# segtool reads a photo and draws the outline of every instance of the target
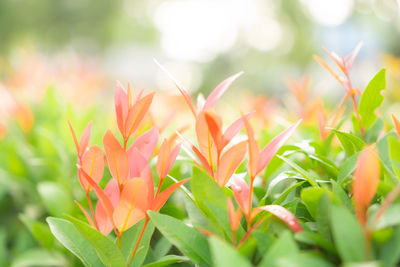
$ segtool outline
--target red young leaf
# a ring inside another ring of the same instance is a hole
[[[147,161],[149,161],[156,147],[158,142],[159,136],[158,128],[155,126],[154,127],[136,139],[135,141],[130,147],[127,151],[128,155],[128,158],[131,151],[129,150],[137,149],[144,157]]]
[[[95,181],[82,169],[79,169],[83,176],[82,176],[91,186],[96,194],[108,217],[112,220],[112,219],[114,208],[111,201],[108,197]]]
[[[249,174],[251,179],[254,180],[258,173],[259,167],[260,166],[259,161],[260,155],[259,148],[254,136],[254,132],[251,126],[246,117],[243,117],[243,119],[248,138],[248,145],[249,159],[248,164]]]
[[[225,186],[240,164],[243,160],[246,153],[247,142],[243,141],[233,146],[222,155],[219,164],[217,168],[216,176],[215,177],[217,182],[221,187]]]
[[[240,72],[236,74],[229,77],[219,84],[211,93],[208,97],[206,101],[202,110],[206,110],[215,106],[215,105],[219,99],[230,86],[243,72]]]
[[[88,146],[91,134],[92,122],[89,122],[89,123],[85,129],[81,137],[79,144],[79,153],[82,157],[86,151],[87,147]]]
[[[99,183],[103,175],[104,167],[104,156],[102,151],[100,147],[96,145],[92,145],[83,156],[81,166],[84,171],[97,183]],[[82,187],[83,187],[85,191],[89,191],[90,190],[90,186],[86,181],[85,183],[85,179],[80,179]]]
[[[135,224],[143,218],[144,218],[148,203],[147,202],[148,196],[147,187],[145,183],[142,178],[135,178],[130,180],[125,184],[120,197],[113,214],[113,218],[116,226],[120,233],[121,234],[126,230]]]
[[[281,220],[295,233],[303,231],[303,229],[297,219],[290,211],[279,205],[267,205],[265,206],[258,207],[253,210],[253,212],[252,217],[256,216],[259,212],[264,211],[266,211],[272,214]]]
[[[259,159],[259,164],[258,168],[257,173],[260,173],[266,166],[280,148],[290,137],[294,132],[302,120],[300,118],[300,120],[290,127],[283,131],[269,142],[265,148],[261,151]]]
[[[251,201],[250,198],[250,192],[249,187],[246,182],[242,179],[235,175],[233,175],[230,181],[230,183],[235,199],[243,213],[245,214],[246,218],[250,218],[249,202]]]
[[[136,177],[140,177],[141,172],[143,171],[146,166],[147,166],[148,162],[141,152],[140,152],[135,148],[128,151],[128,156],[129,170],[130,172],[129,177],[131,178]]]
[[[225,147],[233,138],[239,131],[243,128],[244,124],[243,118],[239,118],[228,127],[225,131],[223,136],[224,142],[223,147]],[[253,112],[251,112],[244,116],[248,121],[255,112],[254,110]]]
[[[206,158],[211,170],[213,170],[213,167],[217,165],[218,154],[216,145],[212,137],[205,118],[205,112],[200,112],[202,113],[199,113],[196,119],[196,133],[198,145],[202,155]],[[217,124],[221,124],[221,122],[217,122]]]
[[[242,213],[240,209],[236,211],[235,210],[233,203],[231,198],[228,198],[228,214],[231,227],[232,231],[235,233],[240,225],[240,221],[242,216]]]
[[[129,172],[128,163],[128,159],[127,154],[118,141],[114,136],[110,130],[108,130],[105,135],[103,139],[103,145],[105,150],[108,166],[113,178],[117,181],[118,185],[121,186],[128,178]]]
[[[153,99],[155,92],[153,92],[140,99],[139,101],[135,102],[133,106],[129,109],[127,117],[125,123],[125,139],[128,139],[138,128],[143,119],[147,113],[149,109]]]
[[[111,220],[107,215],[106,211],[100,201],[98,201],[96,207],[96,221],[98,225],[99,231],[103,234],[107,236],[111,231],[113,229],[113,225]],[[119,200],[119,194],[120,194],[118,185],[114,179],[110,179],[110,180],[104,190],[105,195],[109,198],[114,209],[115,209],[116,206]]]
[[[116,116],[118,127],[122,135],[124,136],[125,130],[124,132],[125,126],[125,122],[128,112],[129,107],[128,105],[129,99],[128,101],[128,96],[123,87],[119,81],[117,81],[114,97],[115,104],[115,108]]]
[[[366,215],[367,209],[376,192],[378,185],[380,174],[380,166],[377,148],[374,146],[369,146],[360,153],[357,161],[356,168],[354,173],[353,190],[354,201],[356,213],[360,223],[365,224],[366,222]]]
[[[157,212],[165,203],[169,198],[173,192],[177,190],[180,186],[189,180],[191,178],[186,178],[170,186],[164,190],[164,191],[157,195],[151,208],[152,211]]]

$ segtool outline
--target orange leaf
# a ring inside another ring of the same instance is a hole
[[[246,117],[243,117],[243,119],[248,138],[248,145],[249,157],[248,166],[250,177],[253,181],[254,180],[258,173],[259,165],[260,167],[259,161],[260,155],[259,148],[254,136],[254,132],[251,126]]]
[[[219,116],[213,112],[214,113],[209,112],[205,112],[205,119],[210,133],[217,148],[218,154],[223,150],[224,146],[222,128],[222,122]]]
[[[262,211],[266,211],[272,214],[281,220],[295,233],[303,231],[303,229],[297,219],[290,211],[279,205],[267,205],[265,206],[258,207],[253,210],[252,218],[253,217],[254,218],[258,213]]]
[[[338,75],[327,65],[325,61],[324,61],[319,57],[315,55],[314,54],[314,59],[323,67],[343,86],[345,86],[343,79]]]
[[[128,178],[129,172],[128,163],[128,159],[127,154],[118,141],[114,136],[110,130],[108,130],[105,135],[103,139],[103,144],[105,151],[106,156],[109,169],[112,176],[117,182],[120,187]]]
[[[186,178],[170,186],[164,190],[164,191],[157,195],[151,208],[152,211],[156,212],[160,209],[162,208],[162,207],[169,198],[173,192],[177,190],[180,186],[189,180],[191,178]]]
[[[128,157],[129,169],[130,177],[140,177],[140,174],[144,169],[147,166],[148,162],[142,154],[143,153],[139,152],[136,148],[133,149],[128,151]]]
[[[164,139],[164,140],[160,148],[158,153],[158,157],[156,167],[157,172],[161,180],[163,180],[167,175],[172,167],[172,166],[175,161],[180,149],[180,143],[171,150],[171,145],[168,140],[169,139]]]
[[[379,180],[380,174],[380,166],[378,154],[377,150],[375,146],[369,146],[362,151],[359,156],[357,162],[354,174],[353,187],[353,193],[356,213],[360,223],[365,224],[366,222],[366,214],[368,207],[376,192]]]
[[[102,204],[101,201],[98,201],[96,207],[96,221],[98,225],[99,231],[103,234],[107,236],[111,231],[113,228],[113,224],[109,216],[107,216],[107,213]],[[109,198],[113,207],[114,210],[119,200],[119,194],[120,194],[118,185],[114,179],[111,179],[108,183],[104,190],[105,195]]]
[[[124,135],[125,131],[124,132],[125,127],[125,123],[126,117],[128,113],[129,106],[128,102],[129,102],[128,96],[123,87],[119,81],[117,81],[114,97],[115,104],[115,108],[116,116],[118,127],[122,135]]]
[[[136,102],[134,104],[129,110],[128,113],[125,123],[125,139],[128,139],[138,128],[143,119],[147,113],[153,100],[153,99],[155,92],[154,92],[147,95]]]
[[[260,153],[259,162],[257,173],[260,173],[266,166],[276,153],[279,149],[290,137],[294,132],[302,120],[301,119],[293,125],[288,128],[280,133],[279,135],[272,139]]]
[[[392,114],[392,118],[395,126],[395,129],[399,139],[400,139],[400,123],[398,119],[393,115],[395,114]]]
[[[147,205],[147,187],[145,183],[142,178],[135,178],[130,180],[125,184],[119,200],[114,212],[113,216],[115,224],[121,235],[125,230],[126,230],[135,224],[143,218],[144,218]]]
[[[112,220],[114,208],[111,201],[108,197],[95,181],[82,169],[77,170],[80,171],[82,173],[82,177],[88,182],[93,189],[102,205],[107,215],[111,220],[114,225],[114,223]]]
[[[249,206],[250,198],[250,192],[249,187],[246,182],[242,179],[235,175],[233,175],[230,181],[230,183],[235,199],[239,206],[242,211],[249,220],[250,214]]]
[[[78,153],[78,157],[80,157],[79,150],[79,146],[76,135],[71,124],[69,120],[68,119],[68,124],[73,138],[77,153]]]
[[[217,102],[219,99],[230,86],[239,76],[243,74],[243,72],[240,72],[236,74],[229,77],[219,84],[211,93],[208,97],[203,107],[203,111],[208,109],[214,107]]]
[[[209,165],[212,171],[217,162],[218,154],[216,145],[212,137],[205,118],[205,112],[200,112],[196,120],[196,132],[199,149],[200,150],[202,155],[206,158]]]
[[[103,175],[104,167],[104,156],[102,151],[100,147],[96,145],[90,147],[84,155],[82,161],[82,169],[97,183],[99,183]],[[81,184],[85,191],[89,191],[90,189],[90,185],[86,183],[84,179],[80,179],[80,180],[82,184]]]
[[[89,122],[87,126],[82,134],[79,144],[79,153],[82,157],[86,151],[87,147],[88,146],[91,134],[92,122]]]
[[[247,143],[246,141],[243,141],[233,146],[222,155],[219,164],[217,168],[216,176],[216,180],[218,184],[222,187],[227,183],[238,167],[243,160],[246,153]]]

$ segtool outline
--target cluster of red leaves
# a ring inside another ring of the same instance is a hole
[[[163,206],[173,192],[189,179],[183,179],[160,192],[162,184],[176,159],[180,149],[180,145],[175,145],[171,139],[165,139],[160,146],[157,153],[155,152],[159,139],[159,129],[155,126],[140,136],[127,148],[128,142],[135,133],[148,112],[153,99],[154,93],[143,96],[141,91],[134,99],[128,86],[127,93],[121,84],[117,83],[115,94],[115,108],[118,127],[123,139],[122,145],[109,129],[105,134],[103,140],[105,155],[100,147],[96,145],[88,146],[91,133],[91,122],[85,129],[79,142],[70,124],[70,127],[78,155],[78,174],[79,180],[87,195],[91,212],[91,215],[77,203],[91,225],[106,236],[113,230],[119,238],[126,230],[145,217],[149,220],[146,214],[148,210],[157,211]],[[155,194],[152,174],[149,164],[155,153],[157,157],[156,168],[159,179],[158,187]],[[98,184],[102,178],[105,164],[107,165],[112,177],[103,190]],[[89,195],[92,189],[99,199],[94,212]]]

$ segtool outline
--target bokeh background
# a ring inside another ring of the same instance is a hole
[[[291,76],[297,79],[306,74],[313,76],[312,82],[319,92],[329,91],[335,95],[331,85],[335,82],[331,79],[317,79],[327,74],[312,58],[313,54],[323,55],[322,45],[341,54],[348,54],[361,40],[364,44],[353,72],[353,78],[362,89],[373,73],[389,62],[394,62],[390,56],[400,55],[400,34],[399,1],[393,0],[280,0],[169,0],[165,1],[151,0],[142,1],[124,0],[74,0],[64,1],[42,0],[1,0],[0,6],[0,77],[7,91],[38,97],[43,87],[57,80],[58,87],[66,97],[84,101],[93,95],[106,101],[111,93],[116,79],[124,83],[131,82],[135,88],[176,92],[167,77],[154,63],[153,58],[161,62],[189,91],[210,92],[219,81],[239,71],[246,72],[230,92],[231,96],[244,87],[252,92],[280,95],[285,91],[285,77]]]

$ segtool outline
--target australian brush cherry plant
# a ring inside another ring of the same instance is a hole
[[[220,112],[216,106],[222,96],[242,73],[235,74],[222,81],[206,98],[199,95],[195,104],[189,93],[161,64],[157,63],[171,79],[189,108],[178,111],[191,113],[190,130],[183,132],[187,127],[172,129],[172,136],[164,136],[164,130],[171,117],[161,126],[156,125],[151,109],[155,93],[134,92],[118,83],[115,90],[116,129],[105,131],[102,146],[90,143],[92,123],[78,136],[68,121],[76,152],[77,177],[86,198],[75,202],[82,214],[63,218],[48,217],[47,221],[54,236],[86,266],[348,266],[367,264],[374,266],[396,266],[400,259],[399,177],[400,173],[400,124],[395,115],[387,120],[382,104],[386,87],[385,68],[378,72],[362,91],[353,85],[350,72],[361,44],[349,56],[341,57],[326,50],[344,76],[339,75],[319,56],[314,57],[345,89],[345,96],[328,112],[323,99],[311,97],[312,83],[308,78],[296,83],[293,79],[287,84],[301,108],[285,112],[287,119],[274,126],[254,124],[254,116],[270,116],[249,110],[242,112],[227,127],[225,114]]]

